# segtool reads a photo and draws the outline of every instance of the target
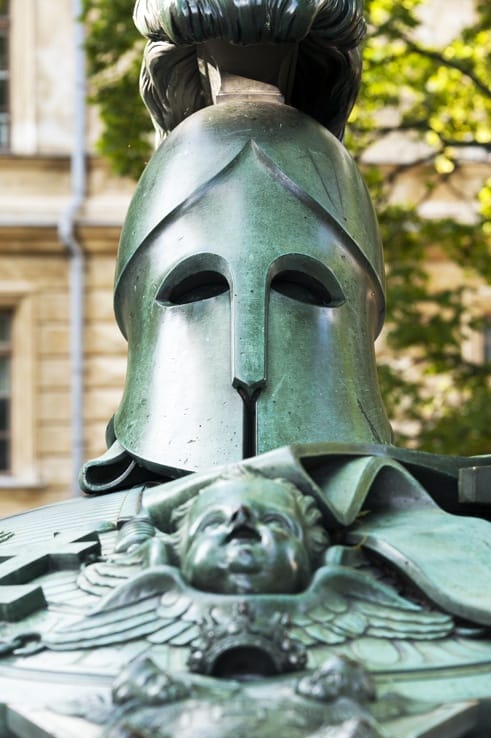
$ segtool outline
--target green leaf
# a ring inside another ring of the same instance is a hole
[[[391,352],[382,352],[380,378],[388,410],[397,427],[396,442],[439,452],[464,454],[491,452],[491,365],[465,362],[461,351],[469,326],[479,329],[479,321],[466,316],[463,283],[457,290],[433,289],[427,268],[430,249],[438,249],[450,268],[459,267],[472,287],[465,288],[466,301],[479,282],[491,282],[491,179],[482,187],[476,207],[478,218],[472,226],[452,219],[426,220],[421,217],[415,203],[395,207],[390,199],[394,175],[418,166],[422,200],[455,171],[459,172],[461,151],[470,145],[488,155],[491,149],[491,7],[489,0],[476,1],[476,20],[443,48],[423,44],[418,33],[420,0],[366,0],[368,32],[364,50],[364,75],[360,97],[350,118],[345,145],[360,163],[366,150],[389,133],[403,131],[426,146],[423,160],[397,166],[392,174],[364,165],[364,172],[379,215],[387,263],[388,307],[385,340]],[[87,26],[87,63],[91,86],[91,101],[97,106],[104,129],[98,146],[116,173],[137,178],[152,152],[152,125],[138,94],[139,67],[144,43],[131,22],[131,4],[124,0],[84,0],[83,16]]]

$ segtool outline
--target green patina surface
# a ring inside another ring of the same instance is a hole
[[[137,25],[149,38],[142,79],[143,93],[159,128],[174,130],[155,153],[136,190],[122,234],[116,270],[115,312],[129,349],[127,379],[121,404],[108,428],[108,452],[83,466],[80,485],[89,496],[3,520],[0,536],[0,611],[3,621],[0,648],[0,732],[7,738],[143,738],[247,737],[322,738],[428,737],[485,738],[491,689],[491,525],[486,484],[490,459],[435,456],[394,448],[376,377],[373,343],[383,323],[385,303],[382,250],[374,210],[355,164],[338,139],[357,87],[362,19],[357,2],[269,4],[184,4],[140,0],[135,8]],[[185,112],[172,98],[186,84],[194,101]],[[303,64],[314,73],[301,91]]]

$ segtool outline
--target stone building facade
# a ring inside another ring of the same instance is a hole
[[[135,184],[111,176],[105,163],[93,153],[97,130],[96,113],[77,108],[77,45],[71,0],[0,0],[0,515],[65,498],[76,493],[74,481],[80,457],[89,458],[103,452],[105,425],[118,405],[125,373],[125,343],[114,321],[112,306],[112,284],[119,229]],[[77,267],[83,276],[83,300],[78,319],[84,322],[78,349],[84,362],[76,361],[77,347],[73,347],[73,302]],[[72,389],[82,370],[83,405],[82,418],[83,448],[74,447]],[[489,168],[489,162],[468,161],[461,183],[462,192],[475,193]],[[437,214],[466,206],[454,189],[433,192],[429,206]],[[74,186],[71,158],[79,136],[83,135],[81,163],[85,178],[83,195],[78,202]],[[461,278],[460,274],[443,270],[436,254],[431,270],[448,284]],[[417,174],[413,179],[396,181],[396,196],[407,196],[418,185]],[[388,157],[384,145],[384,164],[390,171],[402,153],[395,142]],[[483,309],[491,313],[491,290],[483,288]],[[476,337],[469,350],[480,351],[483,343]],[[458,6],[472,5],[472,0],[459,1]],[[69,220],[69,239],[62,234]],[[74,265],[73,246],[79,258]],[[472,217],[472,209],[462,217]]]
[[[70,156],[74,146],[76,103],[74,87],[76,57],[71,0],[1,0],[0,7],[2,48],[0,77],[2,106],[0,110],[1,143],[0,156],[0,515],[71,496],[74,487],[72,386],[78,367],[72,365],[71,316],[74,285],[73,260],[60,232],[74,199]],[[76,212],[71,236],[81,251],[80,269],[84,282],[82,351],[83,355],[83,458],[103,452],[105,425],[119,402],[125,371],[125,345],[112,314],[112,287],[115,256],[121,223],[135,184],[111,177],[104,162],[92,154],[97,125],[88,110],[83,143],[83,164],[86,175],[84,200]]]

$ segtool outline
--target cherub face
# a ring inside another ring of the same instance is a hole
[[[191,507],[184,524],[184,545],[181,551],[181,568],[184,578],[197,589],[227,594],[292,593],[304,589],[308,584],[311,572],[311,564],[305,540],[305,525],[294,497],[286,486],[276,481],[266,479],[243,480],[222,480],[212,485],[199,496]]]

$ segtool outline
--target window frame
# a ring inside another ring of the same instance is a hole
[[[0,154],[10,152],[11,144],[11,110],[10,83],[11,79],[10,70],[10,48],[11,44],[10,33],[10,5],[9,0],[4,0],[5,6],[5,13],[0,15],[0,32],[5,32],[6,42],[6,65],[4,69],[0,68],[0,80],[6,80],[6,97],[5,124],[6,132],[4,145],[2,145],[2,137],[0,134]],[[2,118],[4,113],[0,108],[0,131],[3,125]]]
[[[12,336],[13,314],[11,309],[0,306],[0,314],[4,316],[7,329],[7,334],[4,340],[0,336],[0,360],[5,359],[4,367],[6,370],[5,374],[6,384],[5,390],[0,385],[0,401],[5,401],[5,427],[0,426],[0,444],[5,441],[5,467],[1,466],[3,453],[0,454],[0,474],[6,474],[10,473],[12,466],[12,429],[11,418],[12,396]]]
[[[36,459],[36,425],[35,402],[36,393],[35,356],[35,331],[34,327],[35,309],[35,298],[32,285],[24,283],[0,282],[0,309],[10,311],[12,315],[10,340],[11,352],[11,381],[10,392],[11,396],[10,423],[11,445],[10,452],[10,470],[0,472],[0,490],[9,489],[30,489],[41,486]]]

